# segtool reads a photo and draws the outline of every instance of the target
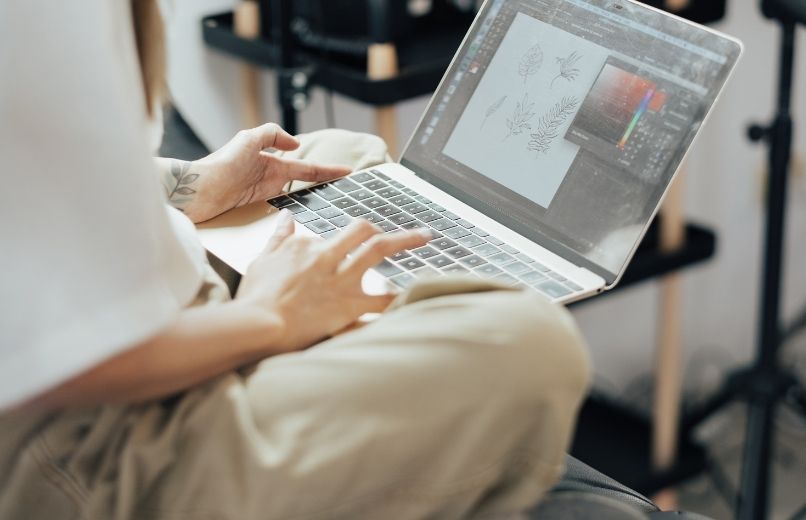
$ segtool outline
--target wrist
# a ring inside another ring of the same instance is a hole
[[[228,304],[239,324],[239,330],[243,337],[244,351],[247,356],[257,359],[279,353],[280,349],[276,347],[281,341],[285,333],[286,322],[278,312],[244,299],[235,299]]]

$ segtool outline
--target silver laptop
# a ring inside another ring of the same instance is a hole
[[[278,210],[285,207],[293,213],[300,232],[330,238],[356,218],[366,218],[391,233],[401,229],[429,228],[434,238],[427,246],[390,257],[365,276],[364,285],[371,293],[406,287],[423,278],[460,274],[489,278],[508,285],[532,289],[565,304],[612,288],[620,279],[657,210],[675,174],[743,51],[739,41],[631,0],[488,0],[482,7],[398,162],[353,173],[345,178],[235,210],[199,227],[203,243],[212,253],[242,273],[258,254],[272,230]]]

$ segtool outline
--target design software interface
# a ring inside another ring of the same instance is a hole
[[[674,34],[687,29],[678,21],[668,19],[669,28],[657,29],[625,14],[637,7],[593,0],[535,0],[519,2],[496,0],[487,5],[419,128],[403,160],[438,178],[449,179],[452,185],[549,240],[559,242],[583,258],[615,274],[621,268],[687,146],[700,124],[716,90],[728,72],[728,50],[719,52],[695,45]]]

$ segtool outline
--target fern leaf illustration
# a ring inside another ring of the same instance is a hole
[[[540,118],[535,132],[530,134],[531,138],[527,146],[528,150],[543,154],[547,154],[555,140],[559,137],[560,129],[571,115],[572,115],[578,104],[578,100],[573,97],[565,97],[552,107]]]
[[[527,92],[524,96],[522,100],[516,103],[516,106],[511,117],[506,119],[506,124],[508,131],[503,140],[505,140],[512,135],[520,135],[525,130],[531,130],[530,122],[535,114],[534,109],[534,102],[529,101]]]
[[[490,116],[491,116],[499,110],[504,103],[508,97],[508,95],[504,95],[495,102],[489,106],[485,114],[481,124],[479,128],[483,128]]]
[[[542,49],[539,44],[535,44],[523,55],[519,63],[518,69],[518,73],[523,79],[524,85],[529,77],[535,74],[543,64],[544,56]]]
[[[582,57],[576,52],[572,52],[572,54],[565,58],[556,57],[556,62],[560,67],[560,72],[552,80],[549,88],[553,88],[555,82],[559,79],[563,79],[569,82],[576,80],[580,73],[580,69],[576,68],[576,65]]]

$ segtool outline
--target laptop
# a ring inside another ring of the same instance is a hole
[[[740,41],[631,0],[487,0],[483,5],[398,161],[355,172],[344,178],[238,208],[199,226],[202,242],[209,251],[242,274],[259,253],[274,229],[277,213],[284,207],[293,213],[299,233],[331,238],[357,217],[369,220],[388,232],[419,228],[431,229],[433,240],[423,247],[391,256],[366,274],[363,285],[368,292],[403,290],[422,279],[453,275],[476,276],[538,292],[555,301],[567,304],[615,287],[657,211],[670,184],[741,55]]]

